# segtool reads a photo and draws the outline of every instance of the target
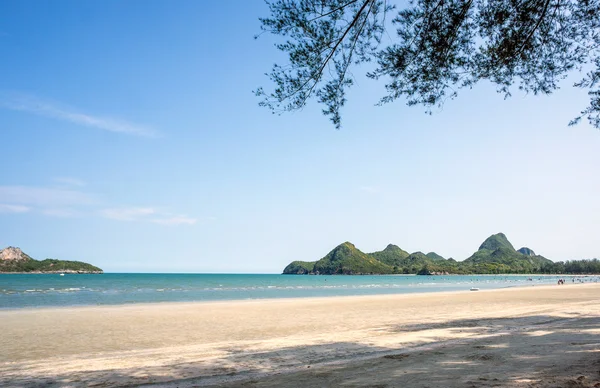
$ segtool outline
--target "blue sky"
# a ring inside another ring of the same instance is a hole
[[[314,103],[302,111],[277,117],[259,106],[251,90],[270,85],[264,74],[281,57],[269,36],[252,39],[259,30],[258,18],[267,15],[263,1],[212,2],[190,1],[4,1],[0,3],[0,141],[2,152],[0,172],[0,246],[18,246],[38,260],[49,257],[90,262],[110,272],[243,272],[278,273],[292,260],[317,260],[342,241],[350,241],[366,252],[383,249],[390,241],[409,251],[431,251],[461,260],[469,256],[489,234],[503,231],[517,248],[525,245],[553,260],[600,257],[599,229],[600,223],[600,132],[586,124],[568,128],[566,123],[588,104],[585,92],[571,88],[568,82],[550,98],[516,94],[506,101],[485,83],[465,92],[429,117],[420,107],[407,107],[400,102],[382,107],[373,106],[383,94],[383,84],[363,78],[364,69],[354,69],[357,85],[349,94],[342,130],[335,130]]]

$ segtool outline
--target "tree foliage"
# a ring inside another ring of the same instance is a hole
[[[386,78],[386,94],[378,102],[384,104],[403,98],[410,105],[424,105],[428,111],[443,104],[446,99],[456,97],[459,90],[483,80],[494,82],[498,91],[508,97],[513,87],[534,94],[550,94],[559,87],[559,82],[574,70],[584,73],[574,86],[588,90],[590,104],[569,124],[575,124],[584,117],[594,126],[600,129],[600,0],[411,0],[401,8],[387,0],[267,0],[271,17],[260,19],[262,30],[284,38],[277,48],[288,55],[289,63],[284,66],[276,64],[268,75],[276,87],[270,93],[260,87],[255,93],[263,98],[260,104],[278,113],[302,109],[312,97],[325,106],[323,111],[339,129],[341,122],[340,110],[346,102],[346,89],[353,85],[352,66],[371,61],[376,61],[376,68],[367,74],[372,79]],[[395,38],[383,48],[383,38],[390,23],[395,30]],[[393,13],[393,20],[385,19]]]

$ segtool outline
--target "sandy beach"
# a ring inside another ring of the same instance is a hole
[[[151,384],[176,387],[214,386],[227,387],[600,387],[600,284],[576,284],[561,286],[543,286],[485,291],[423,294],[188,303],[143,304],[118,306],[5,310],[0,313],[0,386],[90,386],[107,387]]]

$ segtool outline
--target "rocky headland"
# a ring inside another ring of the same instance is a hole
[[[0,250],[0,273],[52,273],[85,274],[100,274],[104,271],[97,267],[87,263],[78,261],[69,261],[52,259],[36,260],[25,253],[19,248],[15,247],[8,247]]]

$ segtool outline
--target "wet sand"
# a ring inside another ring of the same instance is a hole
[[[134,386],[148,384],[177,387],[207,386],[232,387],[514,387],[600,387],[600,284],[576,284],[561,286],[542,286],[485,291],[398,295],[189,303],[146,304],[117,306],[9,310],[0,311],[0,386]]]

